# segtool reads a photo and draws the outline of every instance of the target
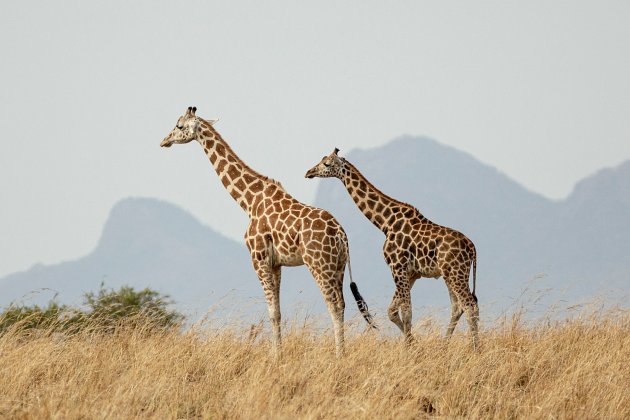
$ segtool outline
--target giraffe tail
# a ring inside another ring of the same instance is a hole
[[[346,250],[348,270],[349,270],[350,282],[350,288],[353,295],[357,303],[359,310],[364,318],[371,328],[377,329],[372,316],[369,312],[368,306],[364,299],[360,293],[356,284],[353,279],[350,260],[349,246],[348,246],[347,241],[345,245]]]
[[[472,294],[475,300],[475,302],[479,302],[478,301],[475,291],[476,291],[476,277],[477,261],[477,257],[476,250],[473,244],[473,252],[474,250],[472,266],[473,274],[473,287]]]

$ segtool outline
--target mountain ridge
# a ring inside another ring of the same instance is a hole
[[[495,305],[498,312],[511,306],[523,290],[531,286],[571,291],[548,298],[576,301],[608,288],[628,293],[630,269],[625,261],[630,253],[626,238],[630,230],[630,160],[612,168],[605,168],[577,183],[571,194],[562,200],[552,200],[529,190],[492,166],[481,162],[471,155],[425,137],[401,136],[378,148],[352,150],[346,156],[380,190],[398,200],[408,202],[434,222],[460,230],[474,241],[478,250],[478,294],[483,305]],[[265,315],[263,294],[245,246],[202,224],[189,213],[173,204],[153,198],[128,198],[120,201],[112,208],[96,247],[84,257],[52,265],[36,264],[29,269],[0,278],[0,305],[4,306],[25,296],[28,302],[45,303],[54,292],[28,294],[29,290],[54,289],[65,303],[77,301],[85,291],[95,290],[103,280],[108,288],[128,284],[137,288],[150,287],[171,295],[181,306],[198,314],[229,296],[240,305],[256,309],[258,315]],[[355,278],[369,304],[382,314],[393,293],[393,283],[380,251],[385,238],[359,211],[338,179],[322,179],[318,184],[315,205],[331,212],[341,223],[348,234]],[[318,289],[307,270],[302,267],[283,270],[282,292],[283,307],[299,301],[315,311],[325,313],[325,306]],[[420,311],[427,307],[447,308],[448,296],[442,281],[422,279],[414,288],[414,309]]]

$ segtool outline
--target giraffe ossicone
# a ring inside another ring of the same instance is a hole
[[[324,210],[303,204],[287,193],[280,183],[253,170],[240,159],[213,126],[216,120],[204,120],[196,115],[196,107],[189,107],[177,121],[176,126],[160,144],[164,147],[196,141],[202,146],[223,185],[231,196],[248,215],[249,225],[245,234],[245,242],[250,252],[252,263],[264,290],[273,332],[272,338],[274,354],[279,356],[281,336],[280,291],[281,267],[306,265],[316,281],[323,295],[333,322],[337,354],[341,355],[344,344],[344,312],[343,281],[346,264],[349,268],[352,291],[360,311],[367,322],[373,326],[372,318],[364,301],[354,283],[349,265],[349,250],[347,237],[343,229],[333,216]]]
[[[305,178],[323,177],[335,177],[341,180],[356,205],[371,222],[384,233],[386,238],[383,249],[384,258],[389,267],[397,289],[388,310],[389,319],[396,324],[407,338],[411,338],[411,289],[418,278],[425,277],[434,278],[443,277],[449,292],[451,303],[451,318],[446,334],[447,338],[451,336],[460,317],[465,313],[470,328],[474,347],[478,345],[478,330],[479,308],[475,293],[476,283],[476,250],[472,241],[463,234],[453,229],[433,223],[421,214],[415,207],[391,198],[376,188],[349,162],[345,158],[338,156],[339,149],[335,148],[328,156],[324,156],[318,164],[306,172]],[[471,268],[473,276],[473,289],[469,290],[469,279]]]

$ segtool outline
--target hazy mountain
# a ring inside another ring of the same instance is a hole
[[[548,302],[558,299],[573,302],[598,294],[630,293],[630,161],[614,169],[606,169],[580,182],[567,200],[553,201],[528,190],[495,169],[478,161],[469,155],[426,138],[401,137],[380,148],[350,151],[346,156],[376,186],[390,196],[413,205],[434,222],[460,230],[473,240],[478,250],[478,295],[482,303],[492,303],[497,311],[506,308],[525,290],[553,289],[543,301]],[[384,290],[390,297],[393,287],[383,289],[383,284],[392,284],[391,277],[382,257],[383,236],[360,212],[338,179],[322,179],[318,188],[315,205],[329,210],[338,218],[349,235],[356,277],[369,282],[368,290]],[[415,284],[413,300],[421,305],[448,305],[448,296],[442,280],[423,279]]]
[[[482,315],[489,317],[514,306],[525,289],[530,291],[526,301],[540,289],[554,289],[537,305],[541,311],[560,298],[567,305],[584,298],[613,291],[617,297],[629,295],[630,288],[630,161],[616,168],[603,170],[579,182],[570,196],[563,201],[553,201],[527,190],[503,174],[469,155],[426,138],[402,137],[376,149],[351,151],[346,156],[380,189],[395,198],[412,204],[433,221],[462,231],[475,242],[478,252],[478,294],[482,307]],[[229,323],[240,315],[266,317],[263,293],[243,244],[224,237],[172,204],[153,199],[131,198],[120,201],[112,210],[97,246],[92,253],[76,260],[49,266],[37,265],[27,271],[0,278],[0,305],[5,306],[13,301],[45,303],[56,293],[61,302],[76,303],[84,292],[97,289],[101,282],[114,289],[124,284],[138,288],[149,287],[171,295],[181,308],[194,318],[214,307]],[[382,258],[383,234],[370,224],[356,207],[339,180],[325,179],[319,181],[315,205],[327,209],[341,222],[349,236],[354,276],[365,298],[375,312],[381,325],[388,325],[385,312],[394,290],[390,274]],[[304,267],[283,269],[281,300],[284,314],[309,313],[326,316],[323,300],[312,278]],[[442,314],[448,312],[448,295],[442,280],[424,279],[416,283],[413,292],[414,308],[417,314],[440,308]],[[356,309],[350,293],[346,290],[348,317],[356,316]]]
[[[0,280],[0,304],[5,305],[14,300],[40,303],[48,301],[54,292],[27,293],[32,290],[47,288],[59,293],[58,299],[63,302],[78,302],[85,291],[96,290],[103,280],[108,288],[128,284],[138,288],[149,287],[168,293],[179,302],[187,302],[190,307],[203,307],[230,293],[230,289],[237,288],[245,293],[257,292],[257,279],[251,275],[251,268],[248,264],[246,250],[233,241],[202,225],[189,214],[174,205],[153,199],[132,198],[123,200],[114,206],[104,227],[102,236],[95,250],[90,254],[77,260],[50,266],[36,266],[27,271],[10,275]]]
[[[549,262],[555,271],[579,279],[589,278],[595,280],[593,284],[605,287],[609,285],[630,290],[630,160],[615,168],[602,170],[578,183],[573,192],[566,200],[558,204],[557,215],[553,232],[555,241],[551,243],[557,251],[549,256],[558,255],[558,260]]]

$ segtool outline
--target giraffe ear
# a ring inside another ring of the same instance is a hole
[[[337,148],[335,148],[333,154],[338,155],[338,152],[341,151]]]
[[[215,123],[219,121],[219,118],[214,118],[216,119],[210,119],[206,120],[212,127]]]

